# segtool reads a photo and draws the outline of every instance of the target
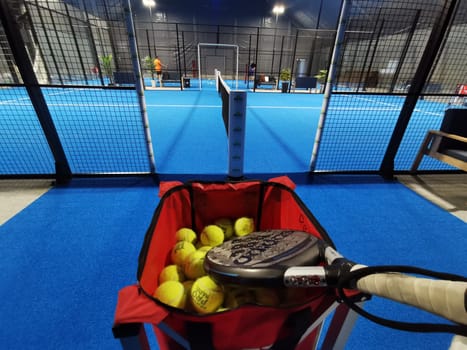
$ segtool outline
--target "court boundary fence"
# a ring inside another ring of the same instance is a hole
[[[0,169],[0,177],[17,177],[50,176],[64,182],[73,176],[100,176],[138,174],[156,174],[144,96],[151,67],[144,66],[143,58],[159,54],[184,77],[200,78],[195,55],[197,43],[239,45],[239,71],[245,66],[245,81],[249,63],[256,62],[255,79],[264,74],[275,76],[285,67],[292,67],[291,84],[298,77],[329,71],[332,52],[336,49],[334,30],[266,27],[214,26],[189,23],[133,22],[129,1],[70,4],[40,0],[9,1],[0,0],[2,25],[0,29],[0,85],[9,92],[8,99],[22,101],[8,106],[11,116],[25,114],[21,125],[18,118],[5,119],[6,130],[23,130],[21,145],[29,149],[22,159],[13,159],[10,143],[3,144],[1,151],[2,164],[8,164],[7,168]],[[309,173],[378,173],[389,179],[396,173],[409,171],[413,151],[407,149],[417,149],[428,128],[438,128],[445,108],[466,108],[465,95],[458,87],[467,84],[461,79],[467,75],[465,60],[467,54],[463,39],[467,33],[467,1],[449,0],[438,3],[379,0],[372,2],[361,0],[344,0],[349,7],[349,14],[343,17],[346,26],[334,67],[335,72],[319,83],[317,93],[326,87],[328,100],[315,160],[310,165]],[[130,118],[129,125],[119,124],[116,130],[92,121],[93,114],[83,108],[77,108],[69,112],[73,126],[67,125],[61,117],[64,112],[47,92],[55,88],[62,94],[81,91],[83,99],[70,100],[70,106],[102,101],[98,94],[108,95],[121,113]],[[389,106],[380,110],[377,117],[360,124],[350,124],[348,114],[359,113],[358,103],[375,98],[381,99],[376,103]],[[371,135],[379,134],[388,141],[380,149],[371,143],[339,143],[349,137],[349,131],[361,129]],[[421,171],[453,171],[453,169],[427,160],[421,164]],[[128,79],[116,86],[113,73],[125,72]],[[70,144],[70,137],[75,137],[79,130],[83,143]],[[78,158],[86,152],[93,156],[84,162]],[[114,152],[108,152],[108,143],[114,143]],[[309,60],[305,66],[297,63],[304,60]],[[358,159],[369,159],[367,164]]]

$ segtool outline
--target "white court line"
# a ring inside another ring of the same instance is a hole
[[[139,106],[137,103],[133,104],[105,104],[101,103],[97,104],[69,103],[49,103],[48,106],[65,107],[80,107],[84,108],[103,107],[132,107],[134,108]],[[247,106],[247,109],[282,109],[293,110],[291,109],[300,110],[321,110],[321,107],[303,106],[302,107],[298,106]],[[345,107],[330,107],[329,110],[359,111],[396,111],[401,110],[398,108],[375,108],[355,107],[351,108]],[[170,108],[215,108],[217,109],[223,107],[220,105],[160,105],[150,104],[145,107]],[[11,100],[15,105],[26,106],[30,106],[30,103],[18,104],[16,100]],[[3,102],[1,104],[6,104],[6,101]]]
[[[378,101],[376,101],[372,99],[367,98],[359,97],[354,96],[354,98],[363,100],[377,104],[379,104],[391,106],[396,107],[400,105],[398,105],[393,103],[389,103]],[[417,112],[430,115],[438,116],[442,116],[444,115],[443,113],[439,113],[431,112],[420,109],[415,108],[413,112]],[[402,108],[398,108],[399,111]]]
[[[12,103],[20,101],[30,100],[30,97],[28,96],[24,97],[15,99],[5,100],[0,102],[1,105],[5,105],[9,103]],[[52,96],[57,95],[70,93],[73,91],[62,91],[60,92],[53,93],[43,94],[47,96]],[[33,103],[30,103],[26,104],[19,104],[22,106],[31,106],[32,104]],[[50,105],[56,105],[54,104],[47,104]],[[79,89],[82,90],[84,89]]]
[[[391,108],[365,107],[334,107],[330,106],[328,110],[341,111],[400,111],[401,107],[395,104],[377,101],[360,97],[354,97],[354,98],[363,100],[382,105],[388,106]],[[49,103],[50,106],[69,107],[130,107],[135,108],[139,106],[139,103],[131,104],[113,104],[99,103],[95,104],[73,103]],[[258,105],[260,106],[247,105],[247,109],[266,109],[309,110],[321,110],[322,106],[284,106]],[[217,109],[223,107],[220,105],[194,105],[158,104],[147,104],[146,108],[150,107],[161,108],[213,108]],[[17,105],[30,106],[30,103],[22,104],[18,104],[19,99],[15,100],[0,101],[0,104],[14,103]],[[430,112],[418,109],[415,109],[414,111],[426,114],[438,116],[442,116],[442,113],[438,113]],[[30,98],[26,97],[21,100],[27,100]]]
[[[397,108],[378,108],[352,107],[353,108],[345,107],[329,107],[329,110],[337,110],[360,111],[398,111],[401,109]]]
[[[172,105],[152,104],[148,104],[147,107],[157,107],[178,108],[182,107],[185,108],[220,108],[223,106],[219,105]],[[321,109],[321,107],[297,106],[253,106],[247,105],[247,108],[256,109]]]
[[[139,107],[139,103],[129,104],[107,104],[101,103],[95,104],[75,103],[49,103],[48,105],[52,106],[69,107]]]
[[[176,105],[154,104],[146,104],[146,107],[158,107],[177,108],[220,108],[223,106],[219,105]]]
[[[300,109],[317,110],[321,110],[322,106],[272,106],[268,105],[263,106],[259,105],[260,106],[247,105],[247,109]],[[176,105],[154,104],[148,104],[147,107],[155,107],[178,108],[221,108],[221,105]],[[379,108],[357,107],[352,108],[344,107],[330,107],[330,109],[335,110],[343,110],[366,111],[372,110],[379,111],[396,111],[400,108]]]
[[[247,104],[247,108],[256,109],[313,109],[320,110],[321,108],[322,107],[303,106],[248,106]]]
[[[15,99],[1,101],[0,104],[5,105],[11,103],[15,103],[15,105],[19,105],[18,104],[17,102],[20,101],[30,100],[29,97],[25,97],[21,98]],[[33,104],[31,103],[27,104],[19,104],[22,105],[26,106],[30,106]]]

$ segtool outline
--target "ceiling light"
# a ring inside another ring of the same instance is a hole
[[[280,15],[284,13],[285,9],[284,5],[282,5],[278,4],[280,5],[275,5],[273,8],[272,12],[277,15]]]
[[[152,8],[156,6],[156,4],[155,0],[142,0],[143,5],[146,7]]]

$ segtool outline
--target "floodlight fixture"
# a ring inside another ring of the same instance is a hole
[[[146,7],[150,8],[150,9],[156,6],[156,4],[155,0],[142,0],[143,5]]]
[[[152,18],[152,7],[153,9],[156,5],[156,4],[155,0],[142,0],[143,5],[148,8],[149,8],[150,17]]]
[[[285,8],[284,5],[280,4],[278,4],[274,6],[272,12],[277,15],[281,15],[282,14],[285,12]]]
[[[277,24],[278,16],[283,14],[285,11],[285,6],[281,4],[277,4],[273,7],[272,11],[275,15],[275,18]]]

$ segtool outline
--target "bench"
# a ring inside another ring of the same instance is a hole
[[[270,86],[274,88],[276,88],[277,83],[275,78],[271,76],[267,76],[262,74],[257,77],[255,84],[255,88],[258,88],[262,86]]]
[[[411,168],[411,173],[415,173],[424,155],[426,155],[450,165],[459,169],[467,172],[467,109],[449,109],[446,110],[440,130],[430,130],[428,131]]]

